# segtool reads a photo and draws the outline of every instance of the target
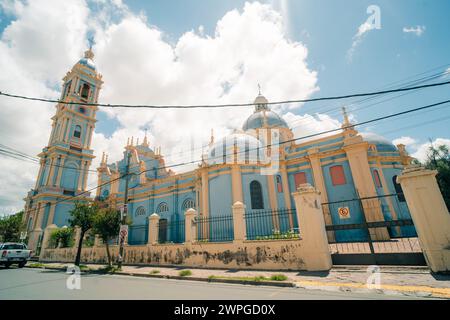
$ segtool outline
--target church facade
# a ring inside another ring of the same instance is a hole
[[[95,197],[117,208],[123,207],[126,184],[128,184],[128,214],[132,221],[127,239],[130,245],[148,243],[148,217],[156,212],[160,217],[160,225],[175,223],[183,220],[185,211],[193,207],[201,217],[230,216],[232,205],[237,202],[244,203],[248,211],[274,211],[295,208],[292,194],[301,184],[308,183],[320,190],[322,203],[334,203],[351,199],[380,197],[375,211],[357,205],[349,208],[350,216],[344,217],[331,205],[324,206],[325,224],[357,223],[411,218],[403,197],[382,197],[402,192],[395,178],[411,160],[403,145],[395,146],[388,141],[375,135],[365,135],[358,132],[350,122],[344,110],[342,128],[333,134],[304,141],[295,138],[292,131],[284,119],[272,110],[266,98],[259,93],[254,102],[254,112],[241,127],[227,137],[217,140],[211,137],[208,153],[203,155],[199,165],[192,171],[176,174],[165,163],[164,156],[151,148],[146,136],[140,144],[131,139],[124,148],[123,159],[114,163],[108,163],[108,156],[103,154],[101,164],[97,169],[98,183]],[[62,98],[73,103],[69,105],[57,104],[57,114],[53,117],[53,129],[48,145],[40,155],[41,167],[35,188],[28,193],[25,207],[31,246],[35,245],[47,225],[54,224],[60,227],[66,225],[70,216],[69,211],[77,198],[92,199],[86,191],[87,174],[94,152],[89,148],[95,124],[96,107],[80,106],[76,102],[97,102],[102,81],[92,61],[93,53],[89,50],[85,55],[64,78]],[[329,234],[333,241],[357,240],[364,235],[356,235],[350,230],[342,232],[337,236]],[[183,242],[183,231],[165,233],[166,242]],[[397,235],[391,232],[380,232],[373,235],[375,239],[387,239]],[[289,221],[283,231],[299,228],[297,221]],[[415,233],[406,228],[396,232]],[[269,223],[268,228],[273,230],[275,226]],[[210,234],[210,240],[214,242],[214,234]]]

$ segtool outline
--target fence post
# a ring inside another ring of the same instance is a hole
[[[188,209],[185,213],[185,243],[190,243],[188,244],[195,242],[196,238],[196,230],[194,222],[195,217],[197,216],[197,212],[196,210],[191,208],[192,209]]]
[[[245,215],[245,211],[246,207],[243,203],[238,201],[233,204],[232,209],[233,221],[234,237],[234,242],[241,242],[245,240],[246,240],[246,223],[244,215]]]
[[[49,248],[50,243],[51,235],[54,230],[58,228],[55,224],[50,224],[52,225],[49,225],[45,228],[41,246],[40,257],[43,256],[44,251]]]
[[[159,228],[158,230],[160,217],[158,214],[154,213],[147,219],[149,219],[148,238],[148,244],[153,245],[158,243],[159,233]]]
[[[438,171],[434,170],[428,170],[422,167],[414,166],[408,166],[397,179],[397,183],[400,183],[412,217],[418,236],[421,247],[428,265],[433,272],[444,272],[450,270],[450,215],[446,206],[435,177]]]
[[[324,216],[320,196],[320,192],[309,184],[303,184],[298,187],[297,192],[292,193],[295,203],[300,235],[304,250],[304,259],[306,270],[311,271],[321,271],[330,270],[332,266],[331,256],[325,227]]]

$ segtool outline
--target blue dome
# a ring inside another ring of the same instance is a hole
[[[255,129],[265,127],[279,127],[288,128],[286,121],[273,111],[265,109],[266,110],[261,110],[257,111],[250,116],[246,121],[243,126],[243,130],[246,131],[251,129]]]
[[[85,58],[81,58],[83,59],[80,59],[78,63],[79,63],[86,66],[91,69],[94,70],[96,70],[96,67],[94,63],[91,59]]]
[[[365,132],[367,133],[361,133],[361,135],[365,141],[376,146],[378,152],[397,152],[398,150],[394,144],[392,142],[385,138],[376,134],[369,132]]]
[[[263,145],[259,140],[252,136],[248,134],[242,133],[234,133],[222,139],[217,142],[209,149],[207,162],[210,164],[219,163],[223,163],[223,157],[226,156],[227,161],[233,161],[234,151],[234,146],[238,146],[237,155],[239,159],[247,159],[251,162],[257,162],[258,158],[261,162],[264,158],[264,149]]]

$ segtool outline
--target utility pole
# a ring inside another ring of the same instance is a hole
[[[131,154],[128,150],[127,156],[127,160],[125,176],[125,182],[124,201],[124,205],[121,224],[121,229],[122,231],[122,226],[126,225],[128,209],[128,197],[129,177],[130,161],[131,157]],[[119,237],[120,241],[119,254],[118,264],[118,268],[121,269],[122,265],[123,257],[124,245],[125,237],[129,236],[128,235],[128,231],[126,235],[124,235],[120,234]]]

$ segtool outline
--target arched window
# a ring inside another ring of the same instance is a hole
[[[305,172],[299,172],[295,174],[294,175],[295,188],[297,191],[298,187],[302,184],[306,184],[307,183],[307,179],[306,174]]]
[[[167,203],[163,202],[159,204],[157,208],[156,213],[162,213],[167,212],[169,211],[169,207],[168,207]]]
[[[396,175],[392,177],[393,184],[395,189],[396,194],[397,192],[397,197],[400,202],[406,202],[401,185],[397,183],[397,175]]]
[[[376,169],[374,170],[373,171],[374,178],[375,184],[375,185],[377,188],[381,188],[382,186],[381,181],[378,170]]]
[[[81,136],[81,127],[80,125],[76,125],[74,131],[73,136],[77,138],[80,138]]]
[[[346,180],[344,171],[343,166],[339,165],[335,166],[333,166],[329,169],[332,182],[333,186],[344,185],[346,184]]]
[[[277,175],[276,178],[277,189],[278,193],[282,193],[283,192],[282,179],[280,175]]]
[[[250,189],[251,203],[252,209],[264,209],[264,204],[263,199],[262,188],[261,184],[257,181],[252,181],[250,185]]]
[[[81,92],[81,96],[82,98],[87,99],[89,97],[90,87],[87,83],[84,83],[82,86]]]
[[[32,219],[34,219],[30,216],[28,221],[27,230],[30,231],[31,231],[32,227]]]
[[[192,208],[193,210],[195,207],[195,201],[193,199],[189,198],[185,200],[184,201],[182,205],[182,210],[185,211]]]
[[[86,110],[84,107],[79,107],[79,112],[83,114],[85,114]]]
[[[142,206],[141,206],[137,208],[135,214],[135,216],[145,216],[146,212],[145,208]]]

